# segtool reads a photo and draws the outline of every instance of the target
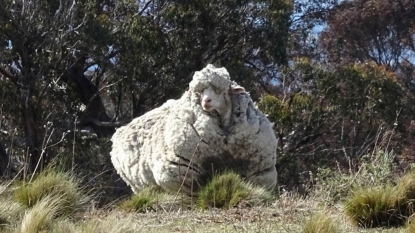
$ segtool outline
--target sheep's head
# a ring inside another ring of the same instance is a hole
[[[200,95],[200,104],[205,112],[211,112],[215,110],[220,114],[225,112],[230,108],[229,89],[230,91],[231,82],[229,74],[225,68],[217,68],[212,65],[209,65],[200,71],[195,72],[193,79],[189,84],[189,87],[191,91]]]

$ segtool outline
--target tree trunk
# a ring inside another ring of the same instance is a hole
[[[21,108],[22,118],[25,132],[26,154],[27,152],[28,171],[26,171],[30,174],[34,172],[38,163],[41,168],[43,166],[42,161],[40,161],[40,152],[39,154],[40,149],[38,143],[38,137],[35,122],[35,115],[33,107],[31,91],[30,87],[28,90],[21,89]],[[36,171],[40,171],[39,169]]]
[[[84,67],[85,57],[84,59],[80,59],[64,74],[63,80],[69,84],[74,87],[79,95],[82,102],[86,107],[85,112],[81,120],[81,124],[91,127],[97,135],[99,137],[108,137],[112,135],[115,131],[114,127],[110,127],[97,124],[93,122],[110,122],[111,120],[107,114],[101,98],[98,92],[98,88],[93,85],[90,80],[87,79],[84,74]]]
[[[1,143],[0,144],[0,177],[4,175],[5,175],[9,162],[9,157],[5,150],[5,149]]]

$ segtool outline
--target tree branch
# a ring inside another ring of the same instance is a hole
[[[81,121],[83,122],[78,121],[77,124],[81,125],[87,123],[91,123],[97,126],[104,127],[106,127],[113,128],[122,126],[126,123],[124,122],[105,122],[99,121],[93,118],[89,117],[86,118]]]
[[[7,78],[15,84],[17,84],[17,80],[18,80],[15,76],[8,71],[1,67],[0,68],[0,74],[1,74],[5,77]]]

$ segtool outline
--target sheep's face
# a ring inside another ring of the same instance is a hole
[[[209,112],[211,112],[215,110],[220,114],[227,108],[228,108],[228,104],[230,103],[229,98],[228,91],[221,91],[212,87],[207,87],[209,88],[204,89],[200,97],[200,103],[204,111]]]

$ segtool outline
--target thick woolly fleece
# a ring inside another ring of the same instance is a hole
[[[277,141],[272,128],[273,124],[254,105],[248,93],[244,92],[234,93],[229,75],[225,68],[217,68],[209,65],[201,71],[196,72],[189,85],[189,89],[179,100],[170,100],[161,106],[135,119],[127,125],[118,129],[112,137],[113,144],[111,153],[111,157],[114,167],[123,179],[132,189],[135,193],[149,185],[157,185],[166,190],[174,192],[181,190],[191,195],[211,177],[213,173],[228,170],[234,170],[251,182],[271,189],[276,185],[277,174],[275,170]],[[200,105],[200,93],[210,85],[219,91],[228,91],[232,101],[229,104],[231,122],[224,126],[220,117],[205,112]]]

